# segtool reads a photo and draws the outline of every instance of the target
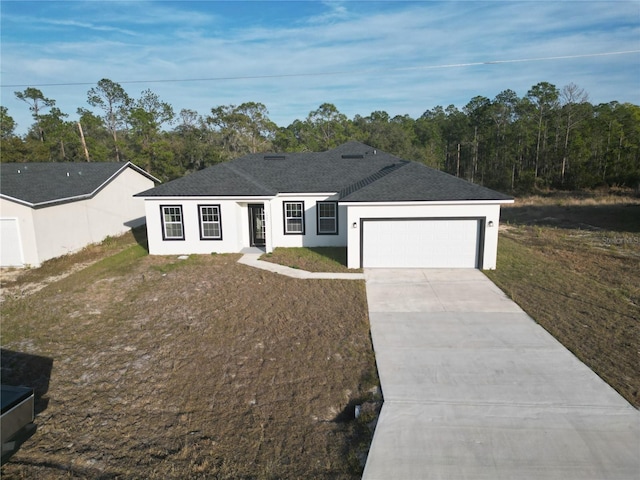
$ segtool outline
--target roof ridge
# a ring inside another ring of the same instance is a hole
[[[409,161],[404,160],[400,160],[400,162],[391,164],[384,167],[377,172],[353,183],[342,189],[339,193],[339,198],[341,199],[369,185],[402,167],[410,163]]]
[[[220,165],[229,169],[233,172],[239,175],[256,186],[262,189],[272,192],[275,194],[279,193],[274,188],[264,184],[260,182],[250,175],[241,169],[232,164],[232,162],[227,162]]]
[[[4,180],[0,189],[0,197],[33,208],[39,208],[89,199],[94,197],[123,172],[129,168],[150,179],[155,183],[160,181],[131,162],[19,162],[3,163],[1,169]],[[52,187],[53,193],[46,189]],[[42,195],[43,190],[48,191]]]

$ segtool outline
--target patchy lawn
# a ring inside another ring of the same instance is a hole
[[[638,347],[640,343],[640,201],[630,198],[624,201],[598,203],[592,199],[557,202],[525,202],[503,209],[503,226],[500,234],[497,270],[485,273],[539,323],[601,377],[637,408],[640,407],[640,376]]]
[[[2,469],[2,478],[147,478],[156,479],[223,478],[257,479],[282,478],[359,479],[372,434],[372,424],[379,405],[379,385],[370,338],[364,281],[296,280],[237,264],[238,255],[191,256],[187,260],[146,255],[146,249],[132,241],[127,244],[92,246],[103,253],[79,262],[91,265],[50,283],[45,280],[61,272],[55,268],[47,275],[26,271],[42,288],[31,294],[25,278],[6,283],[2,308],[2,379],[8,383],[22,383],[36,386],[38,431]],[[354,406],[367,402],[363,411],[369,413],[353,421]],[[71,255],[59,264],[68,270],[74,263]]]
[[[262,255],[260,259],[266,261],[294,268],[312,272],[351,273],[362,272],[362,269],[347,269],[347,251],[346,247],[301,247],[299,248],[275,248],[273,252]]]

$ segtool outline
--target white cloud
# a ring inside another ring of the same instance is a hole
[[[349,15],[347,8],[344,2],[336,1],[325,1],[321,3],[328,9],[323,14],[310,17],[306,20],[306,23],[311,24],[325,24],[337,20],[342,20],[348,17]]]
[[[43,24],[48,24],[53,26],[68,27],[72,27],[90,30],[100,32],[112,32],[120,34],[135,36],[138,34],[134,31],[120,28],[112,26],[104,26],[86,22],[81,22],[70,20],[42,20]]]
[[[594,102],[617,100],[639,103],[640,55],[540,61],[526,63],[440,68],[451,64],[547,57],[640,49],[640,28],[637,24],[637,4],[626,2],[333,2],[324,4],[297,2],[284,6],[300,10],[300,16],[288,11],[288,17],[270,17],[283,4],[252,3],[255,13],[237,12],[249,21],[240,22],[233,13],[242,6],[234,2],[67,2],[58,17],[50,7],[48,20],[28,24],[27,17],[11,12],[3,16],[2,84],[93,83],[104,77],[121,83],[132,96],[149,87],[177,110],[188,107],[205,115],[213,106],[250,101],[264,102],[276,122],[283,126],[305,116],[323,102],[332,102],[349,117],[377,110],[416,116],[437,105],[463,105],[477,94],[491,98],[508,87],[522,96],[534,84],[547,80],[560,86],[573,82],[586,89]],[[42,87],[44,95],[56,99],[60,108],[68,114],[85,105],[88,86]],[[314,73],[318,75],[221,81],[131,84],[127,81],[235,77],[258,77]],[[2,88],[2,102],[23,128],[32,122],[25,108],[12,98],[14,89]],[[8,35],[4,24],[21,26],[23,37]],[[30,32],[37,32],[38,37],[28,38]]]

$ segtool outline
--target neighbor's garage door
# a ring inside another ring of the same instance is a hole
[[[362,267],[375,268],[474,268],[479,267],[480,223],[479,219],[388,219],[382,220],[371,219],[362,221]]]

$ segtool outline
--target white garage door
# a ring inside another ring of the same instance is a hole
[[[390,219],[386,220],[363,220],[362,245],[363,267],[374,268],[478,268],[480,223],[478,219]]]
[[[13,218],[0,218],[0,266],[23,266],[24,263],[22,254],[22,250],[20,242],[19,228],[17,219]]]

